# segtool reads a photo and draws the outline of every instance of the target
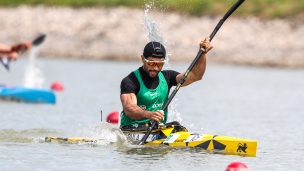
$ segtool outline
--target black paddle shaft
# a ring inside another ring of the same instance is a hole
[[[174,90],[169,97],[165,104],[163,105],[162,110],[165,110],[173,99],[176,94],[181,86],[185,81],[188,75],[195,65],[201,56],[206,50],[205,47],[201,47],[196,57],[191,64],[187,70],[184,75],[179,82]],[[209,37],[209,39],[211,42],[213,38],[220,28],[227,18],[246,0],[238,0],[229,10],[219,22]],[[151,133],[153,128],[156,124],[155,120],[154,123],[153,121],[150,127],[149,126],[146,133],[141,140],[140,139],[139,145],[143,145],[144,144]]]

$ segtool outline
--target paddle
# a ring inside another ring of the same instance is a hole
[[[37,46],[41,44],[44,40],[46,36],[46,34],[42,34],[40,35],[32,41],[32,46]],[[6,69],[9,70],[9,62],[11,62],[7,59],[8,58],[4,56],[4,57],[1,58],[1,62]],[[22,49],[18,51],[19,56],[21,56],[26,50],[27,49]]]
[[[195,65],[201,56],[205,51],[205,47],[202,47],[199,51],[196,57],[187,70],[184,75],[179,82],[174,90],[169,97],[165,104],[163,105],[162,110],[165,110],[168,106],[180,88],[181,86],[185,81],[188,75]],[[238,0],[229,10],[219,22],[211,34],[209,38],[210,40],[211,41],[217,32],[228,17],[246,0]],[[143,145],[151,133],[153,128],[156,124],[155,120],[154,123],[153,121],[150,127],[149,126],[146,133],[141,140],[140,139],[139,145]]]

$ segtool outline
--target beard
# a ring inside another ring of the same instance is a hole
[[[157,74],[161,71],[153,70],[148,70],[147,74],[148,72],[148,75],[152,78],[154,78],[159,75]]]
[[[158,77],[158,73],[161,72],[159,70],[149,69],[144,66],[143,67],[144,71],[150,76],[148,77],[155,78],[157,75]]]

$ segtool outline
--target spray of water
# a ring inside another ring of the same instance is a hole
[[[102,122],[103,123],[98,123],[90,124],[88,129],[85,129],[81,131],[78,131],[78,135],[81,136],[89,137],[98,140],[88,144],[94,145],[103,146],[104,146],[112,144],[116,144],[118,146],[125,143],[126,141],[126,139],[122,132],[121,133],[120,129],[108,123]],[[87,144],[89,143],[84,143]]]
[[[171,102],[169,106],[168,107],[168,122],[176,121],[181,122],[182,120],[180,116],[180,114],[176,108],[177,107],[177,103],[178,99],[176,98],[174,98]]]
[[[30,52],[29,61],[24,74],[24,81],[23,85],[26,87],[38,88],[42,88],[43,86],[44,80],[43,75],[41,71],[36,65],[36,55],[39,49],[39,47],[33,47]]]
[[[164,45],[165,49],[166,47],[166,42],[167,42],[163,36],[159,33],[159,30],[157,26],[158,22],[150,19],[148,15],[149,12],[153,6],[152,2],[151,4],[146,4],[145,7],[143,16],[144,18],[142,22],[141,22],[148,31],[148,37],[149,41],[154,41],[159,42]],[[169,69],[170,67],[169,61],[171,54],[167,52],[166,56],[166,60],[167,62],[164,66],[165,69]]]
[[[158,32],[157,23],[157,22],[152,20],[148,17],[148,13],[152,6],[152,5],[145,4],[147,5],[145,5],[144,16],[144,23],[148,31],[148,37],[150,41],[156,41],[162,43],[164,46],[166,42],[166,41],[162,35]]]

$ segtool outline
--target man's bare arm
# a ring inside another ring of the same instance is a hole
[[[159,111],[153,112],[141,109],[138,105],[137,107],[137,99],[135,94],[133,93],[129,93],[131,94],[123,94],[120,96],[124,111],[127,116],[134,120],[148,119],[153,120],[159,122],[159,121],[164,119],[164,115],[162,111]]]
[[[186,86],[196,81],[197,81],[201,80],[205,72],[206,68],[206,54],[213,48],[210,44],[209,38],[205,38],[205,40],[200,42],[200,48],[204,46],[205,48],[206,46],[206,50],[199,59],[195,65],[189,73],[186,80],[185,81],[182,86]],[[176,78],[176,80],[178,83],[183,76],[184,76],[185,72],[181,72],[183,73],[178,74]]]

